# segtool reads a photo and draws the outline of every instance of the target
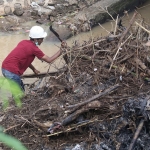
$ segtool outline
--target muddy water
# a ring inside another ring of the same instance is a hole
[[[0,33],[0,43],[1,49],[0,62],[0,66],[4,59],[8,54],[18,43],[20,41],[24,39],[29,39],[27,29],[30,29],[31,26],[36,24],[33,22],[32,22],[25,24],[25,26],[29,27],[25,29],[23,33],[16,32],[14,35],[7,33]],[[70,45],[70,47],[75,40],[80,42],[88,40],[90,38],[94,37],[107,35],[109,33],[106,31],[111,31],[114,27],[111,22],[107,22],[102,25],[103,27],[102,27],[100,26],[95,27],[92,31],[86,33],[82,33],[78,35],[67,40],[68,45]],[[37,59],[34,60],[33,65],[41,72],[45,72],[50,68],[51,71],[55,71],[56,70],[64,65],[64,63],[61,58],[58,58],[54,63],[50,65]],[[49,41],[50,42],[44,41],[40,47],[40,48],[43,52],[49,56],[51,56],[59,50],[60,43],[56,43]],[[147,22],[150,23],[149,13],[150,5],[150,0],[149,2],[145,4],[142,8],[138,9],[138,11]],[[130,13],[129,16],[130,17],[124,17],[123,20],[123,25],[128,25],[128,23],[133,14],[134,13]],[[29,69],[27,69],[25,73],[26,74],[30,74],[33,72]],[[46,30],[49,34],[48,26],[43,26]],[[2,75],[0,70],[0,76]],[[104,29],[102,28],[104,27],[106,29]]]

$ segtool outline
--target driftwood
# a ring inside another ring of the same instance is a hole
[[[47,127],[48,128],[45,124],[41,123],[36,120],[33,120],[33,124],[34,124],[44,131],[47,131]]]
[[[83,43],[74,43],[74,46],[70,48],[68,47],[66,51],[69,57],[70,61],[69,65],[66,65],[66,71],[60,70],[54,73],[48,73],[48,70],[41,74],[37,75],[23,75],[28,78],[39,77],[36,82],[32,83],[28,88],[29,92],[23,100],[22,110],[10,107],[5,114],[2,120],[0,119],[2,127],[7,125],[5,132],[15,135],[25,143],[29,149],[35,149],[39,144],[39,142],[45,144],[54,150],[57,145],[57,149],[64,149],[60,145],[64,146],[69,142],[63,136],[56,140],[49,138],[45,139],[41,137],[41,133],[45,137],[57,136],[62,133],[75,132],[74,134],[69,134],[72,143],[77,143],[83,141],[87,142],[92,139],[92,144],[94,136],[94,144],[95,144],[102,139],[108,147],[112,147],[112,149],[122,149],[124,146],[123,142],[127,142],[128,148],[131,143],[130,150],[134,147],[136,140],[142,131],[141,128],[143,124],[140,124],[136,132],[134,126],[139,118],[139,111],[137,112],[137,108],[143,107],[140,112],[145,109],[145,95],[149,94],[149,80],[147,75],[150,74],[150,71],[146,74],[150,64],[147,59],[149,58],[149,47],[146,47],[143,43],[150,39],[147,31],[147,33],[135,22],[133,26],[138,26],[132,30],[132,24],[125,31],[123,27],[114,30],[114,35],[108,35],[108,37],[91,38]],[[124,136],[125,131],[128,131],[128,126],[135,130],[132,135],[130,133],[124,137],[129,137],[130,141],[125,140],[123,141],[117,140]],[[143,25],[144,29],[149,29],[150,27],[143,19],[136,18],[136,21]],[[95,103],[97,100],[96,106],[89,107],[90,103]],[[142,142],[149,138],[142,135]],[[48,75],[53,77],[44,79],[44,77]],[[108,90],[106,86],[114,84]],[[90,124],[90,128],[80,128],[86,126]],[[136,102],[132,103],[133,98],[135,97]],[[85,134],[79,135],[80,130]],[[141,145],[136,144],[137,150]],[[36,95],[31,92],[33,88]],[[147,78],[146,83],[142,78]],[[109,71],[110,64],[112,68],[110,72]],[[138,99],[140,103],[144,101],[141,105],[138,103]],[[42,85],[39,84],[41,83],[40,76],[42,80]],[[116,27],[118,21],[116,19]],[[129,99],[129,103],[125,104]],[[67,106],[69,102],[71,106]],[[121,111],[123,107],[125,111]],[[47,135],[48,131],[51,134]],[[91,140],[88,144],[91,145]],[[120,38],[121,43],[118,42]],[[144,115],[145,118],[145,113],[141,113]],[[12,106],[15,103],[11,103]]]
[[[145,72],[146,73],[149,75],[150,75],[150,71],[140,59],[136,58],[134,60],[138,66],[140,66]]]
[[[72,122],[73,121],[83,113],[87,112],[91,109],[99,109],[104,107],[106,106],[104,106],[98,101],[94,101],[86,105],[80,109],[68,116],[62,121],[62,125],[64,126]]]
[[[42,77],[51,76],[55,76],[57,72],[53,72],[47,73],[46,71],[46,73],[32,74],[26,74],[21,76],[21,78],[35,78]]]
[[[120,64],[126,61],[135,55],[133,54],[129,55],[126,55],[123,59],[119,61],[119,65]]]
[[[100,97],[104,96],[117,89],[120,85],[118,84],[115,85],[107,89],[103,92],[94,96],[86,101],[73,105],[67,106],[69,107],[66,107],[71,109],[76,107],[80,107],[86,104],[91,102]]]
[[[25,74],[20,77],[23,78],[36,78],[40,77],[53,76],[58,75],[56,74],[61,73],[58,71],[54,71],[56,72],[45,72],[37,74]],[[67,68],[60,68],[61,72],[62,72],[67,70],[65,69]]]
[[[57,135],[58,137],[59,134],[73,132],[71,131],[75,131],[80,127],[82,127],[95,122],[101,122],[104,120],[99,120],[96,118],[95,118],[91,120],[87,120],[79,124],[75,124],[68,128],[61,131],[56,132],[51,134],[41,136],[44,137],[51,137]],[[121,117],[119,116],[121,115],[117,116],[115,118],[112,119],[117,119],[117,118]],[[113,118],[108,119],[111,120],[113,120],[111,119]]]
[[[73,49],[73,51],[82,49],[93,45],[97,43],[99,43],[107,40],[105,39],[101,39],[95,42],[93,42],[84,46],[81,46],[77,48]]]
[[[79,57],[77,58],[85,59],[91,61],[97,62],[97,63],[101,64],[100,60],[96,59],[92,59],[94,58],[94,56],[92,57],[85,55],[81,55],[76,57]]]
[[[119,48],[120,44],[120,42],[121,44],[126,35],[129,31],[129,30],[133,24],[135,20],[135,18],[138,13],[136,12],[135,12],[131,20],[130,21],[129,25],[122,35],[119,41],[118,46]]]
[[[122,46],[129,40],[132,35],[131,33],[130,35],[124,42],[119,45],[118,46],[117,52],[115,54],[113,58],[113,60],[109,69],[109,73],[111,69],[115,60],[116,60],[116,58],[120,50],[121,48],[122,50]]]
[[[140,24],[137,22],[134,23],[137,25],[148,33],[150,34],[150,31],[148,30]]]
[[[92,120],[88,120],[83,122],[80,124],[75,124],[68,128],[54,133],[46,135],[47,136],[43,135],[42,137],[51,137],[57,135],[58,137],[59,134],[66,133],[70,132],[75,131],[80,127],[86,126],[88,124],[99,121],[99,122],[102,120],[93,119]]]
[[[128,74],[132,74],[134,76],[137,74],[131,70],[127,69],[125,66],[121,67],[122,66],[117,66],[113,65],[112,68],[114,69],[118,69],[121,73],[122,74],[126,74],[127,77]]]
[[[122,42],[129,31],[129,30],[133,24],[135,20],[135,18],[138,13],[136,12],[135,12],[131,20],[130,19],[130,23],[126,30],[124,31],[118,43],[118,48],[116,54],[114,56],[113,60],[109,69],[109,71],[110,71],[117,56],[119,52],[122,47],[132,35],[131,33],[130,35],[122,44]]]
[[[144,124],[144,120],[141,120],[135,133],[131,143],[128,150],[132,150],[137,139],[142,128]]]

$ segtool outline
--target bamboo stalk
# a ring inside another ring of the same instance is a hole
[[[134,23],[144,30],[150,34],[150,31],[148,30],[140,24],[137,22]]]

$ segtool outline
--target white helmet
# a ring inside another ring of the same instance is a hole
[[[48,35],[47,34],[42,27],[38,26],[34,26],[30,29],[29,36],[29,37],[33,39],[40,38],[44,38]]]

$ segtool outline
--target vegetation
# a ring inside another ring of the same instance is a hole
[[[8,95],[11,94],[12,94],[14,100],[16,105],[21,108],[22,104],[21,102],[21,98],[22,98],[24,94],[20,87],[13,81],[2,77],[0,77],[0,97],[3,103],[3,109],[5,110],[7,108],[9,104],[9,100]],[[13,137],[8,135],[3,132],[4,130],[1,126],[0,129],[0,142],[4,143],[6,145],[14,150],[27,150],[27,149],[20,141]]]

